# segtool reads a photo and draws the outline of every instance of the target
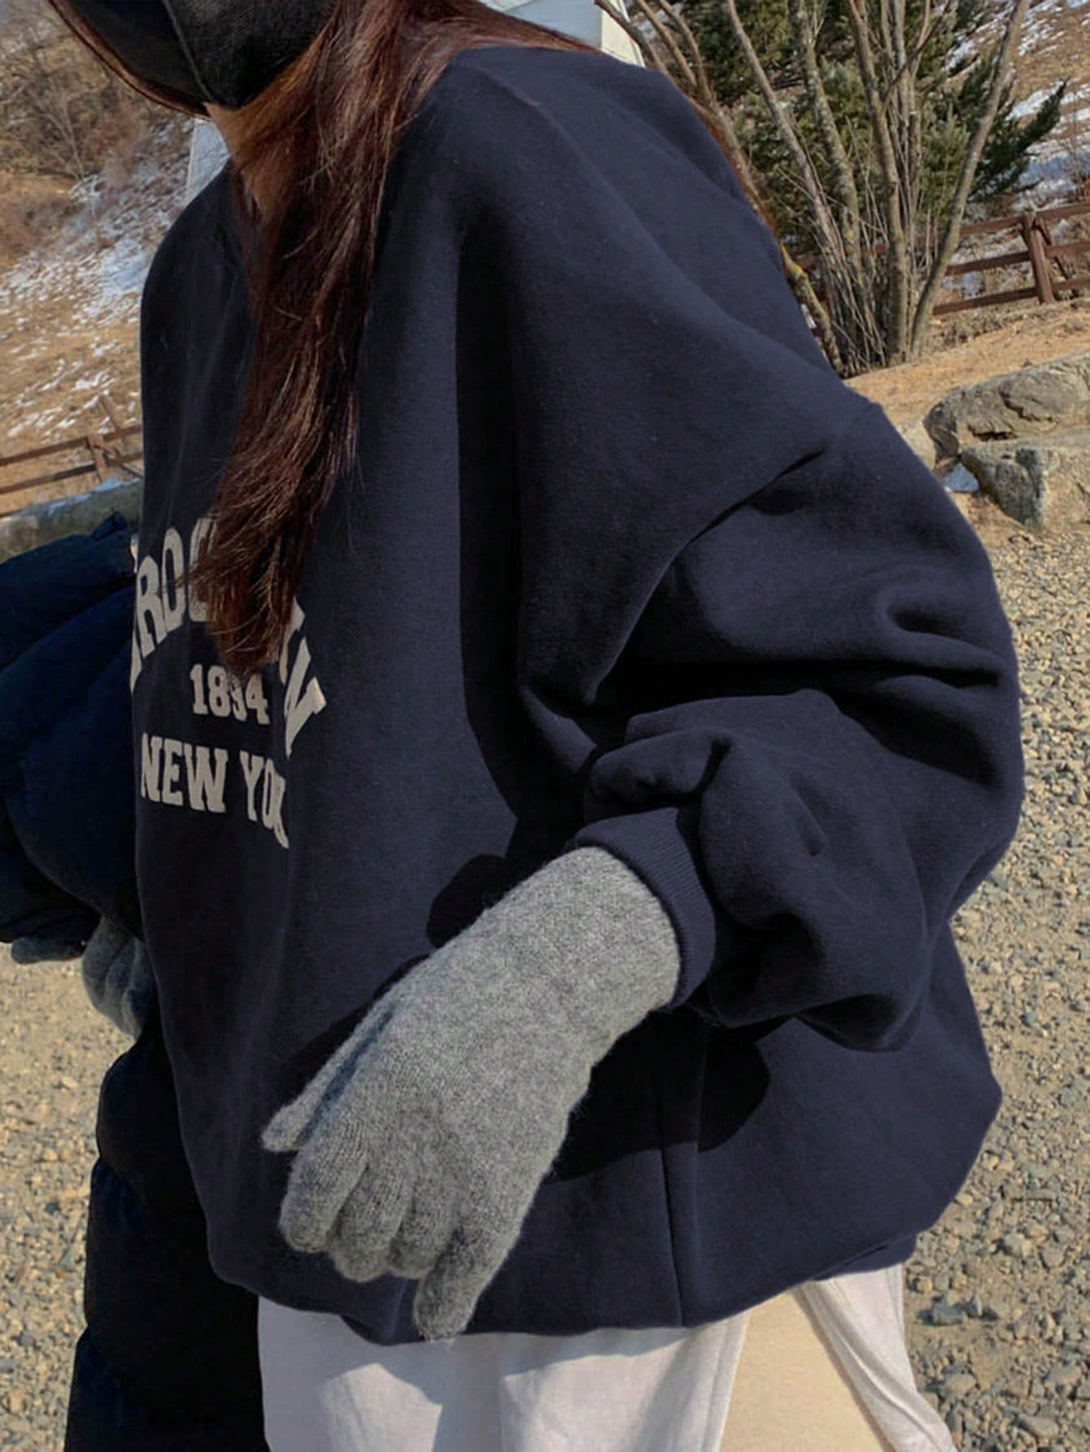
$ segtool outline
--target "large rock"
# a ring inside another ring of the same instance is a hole
[[[979,442],[962,450],[961,462],[978,478],[982,491],[991,496],[1004,512],[1032,529],[1058,528],[1090,522],[1090,427],[1055,432],[1032,440]]]
[[[952,391],[931,410],[923,422],[935,444],[939,458],[956,458],[978,442],[1021,438],[1090,424],[1090,350],[1049,363],[1035,366]]]
[[[122,513],[134,527],[138,524],[141,480],[110,480],[91,492],[28,508],[0,519],[0,562],[41,545],[66,536],[91,532],[113,512]]]
[[[936,462],[936,449],[933,441],[922,422],[909,422],[894,425],[899,434],[922,462],[930,469],[934,469]]]

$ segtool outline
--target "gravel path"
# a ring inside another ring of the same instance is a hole
[[[1086,607],[1090,597],[1090,528],[1047,540],[1010,527],[989,548],[1020,654],[1028,791],[1020,831],[1005,859],[956,917],[955,929],[1005,1102],[962,1192],[937,1226],[922,1237],[907,1272],[910,1343],[920,1383],[932,1392],[964,1449],[998,1452],[1044,1447],[1080,1452],[1090,1447],[1090,1041],[1090,903],[1083,894],[1090,866],[1090,642]]]
[[[81,1309],[86,1185],[94,1154],[94,1120],[98,1086],[105,1069],[127,1043],[121,1034],[91,1009],[82,986],[78,964],[20,967],[0,948],[0,1449],[21,1448],[28,1452],[61,1452],[72,1351],[82,1323]]]
[[[981,529],[1019,645],[1029,788],[1020,834],[1002,864],[958,914],[955,926],[997,1075],[1005,1091],[1004,1105],[962,1193],[937,1226],[923,1236],[907,1270],[909,1339],[919,1381],[950,1423],[959,1447],[976,1452],[1014,1452],[1041,1447],[1080,1452],[1090,1446],[1090,1236],[1087,1223],[1090,1146],[1090,904],[1079,896],[1090,862],[1086,806],[1090,792],[1090,645],[1085,622],[1090,589],[1090,528],[1051,539],[1036,537],[993,515]],[[92,1158],[94,1105],[98,1080],[125,1041],[84,1002],[77,965],[20,968],[0,951],[0,1449],[60,1452],[72,1344],[79,1330],[85,1185]]]

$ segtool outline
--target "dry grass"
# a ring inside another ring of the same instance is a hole
[[[975,315],[985,323],[976,335],[933,351],[919,361],[869,373],[851,380],[851,387],[882,404],[896,423],[919,422],[934,403],[954,388],[1020,369],[1025,365],[1046,362],[1090,348],[1090,300],[1079,300],[1019,311],[1015,309],[993,309]]]
[[[74,209],[69,187],[57,178],[0,172],[0,270],[6,269],[39,244],[43,236],[49,235]]]
[[[1039,0],[1029,9],[1025,31],[1027,46],[1017,63],[1016,88],[1019,97],[1026,97],[1066,79],[1079,83],[1090,82],[1090,11],[1085,4],[1076,7],[1067,0]]]
[[[93,68],[79,83],[89,89],[96,129],[93,150],[99,196],[97,219],[83,211],[85,257],[75,259],[68,275],[55,265],[59,242],[83,204],[70,196],[71,179],[45,167],[46,134],[3,129],[3,93],[12,76],[0,68],[0,449],[9,453],[104,423],[97,399],[106,391],[132,416],[138,394],[137,310],[138,278],[114,307],[93,306],[88,275],[96,258],[113,245],[120,225],[138,234],[148,253],[180,204],[185,157],[183,132],[137,101],[111,99],[113,84]],[[1090,311],[1085,301],[1044,308],[1004,308],[964,314],[937,324],[924,360],[855,379],[852,386],[880,401],[897,421],[916,421],[949,388],[1090,347]],[[1018,62],[1017,91],[1023,97],[1069,77],[1076,87],[1090,85],[1090,5],[1056,4],[1036,5],[1030,12],[1031,51]],[[72,64],[80,76],[87,62],[67,38],[58,37],[44,59],[50,65]],[[57,281],[39,287],[26,268],[31,253],[58,273]],[[20,292],[5,291],[5,274],[22,258]],[[41,18],[41,0],[16,0]],[[33,500],[0,498],[0,510]],[[37,146],[40,156],[32,166],[27,161]]]

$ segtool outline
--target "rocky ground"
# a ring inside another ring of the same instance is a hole
[[[1005,1100],[971,1176],[938,1225],[923,1235],[906,1274],[910,1345],[920,1384],[946,1417],[960,1449],[1009,1452],[1044,1447],[1070,1452],[1090,1447],[1090,1042],[1090,906],[1080,892],[1090,866],[1090,646],[1085,625],[1090,588],[1090,527],[1053,538],[1031,535],[979,500],[972,519],[990,553],[1021,656],[1028,783],[1022,828],[1006,859],[958,914],[955,927]],[[85,1187],[92,1158],[94,1097],[102,1071],[125,1042],[84,1003],[77,966],[18,967],[0,953],[0,1449],[59,1450],[71,1352],[78,1331]]]
[[[19,966],[0,948],[0,1449],[21,1448],[28,1452],[59,1452],[63,1442],[64,1412],[72,1352],[80,1328],[86,1187],[94,1150],[94,1116],[98,1084],[106,1067],[126,1043],[118,1031],[92,1011],[83,990],[78,964]]]
[[[963,1448],[1005,1452],[1042,1446],[1073,1452],[1090,1447],[1090,1243],[1087,1196],[1090,1161],[1090,981],[1090,907],[1084,895],[1090,849],[1086,807],[1090,793],[1090,650],[1085,604],[1090,595],[1090,527],[1050,539],[994,523],[985,537],[1019,648],[1028,790],[1020,833],[1004,860],[957,916],[955,927],[1005,1102],[962,1192],[938,1225],[922,1237],[908,1271],[910,1344],[921,1385],[936,1399]]]
[[[936,326],[932,342],[922,358],[911,363],[874,371],[850,380],[851,386],[880,404],[896,424],[920,422],[935,403],[951,390],[1017,371],[1027,364],[1046,363],[1090,348],[1090,298],[1083,297],[1046,306],[994,308],[959,315]]]

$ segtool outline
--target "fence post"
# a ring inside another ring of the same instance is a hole
[[[120,434],[124,428],[121,418],[120,410],[116,408],[109,394],[102,394],[98,401],[106,415],[110,426],[114,432]]]
[[[1023,238],[1028,252],[1032,272],[1039,303],[1043,305],[1053,303],[1055,299],[1050,273],[1049,260],[1046,253],[1040,225],[1037,220],[1036,213],[1028,212],[1022,214],[1020,219]]]
[[[97,432],[89,432],[86,436],[86,446],[92,455],[95,470],[100,482],[105,482],[109,476],[109,463],[108,452],[104,441]]]

